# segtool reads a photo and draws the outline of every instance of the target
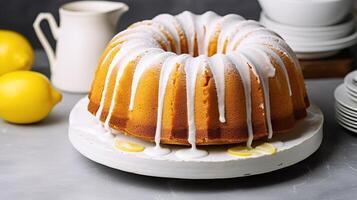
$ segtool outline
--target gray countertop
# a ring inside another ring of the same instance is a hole
[[[333,90],[343,79],[330,79],[326,80],[307,80],[307,85],[311,101],[318,105],[325,115],[324,138],[320,149],[307,159],[293,166],[270,173],[248,177],[222,180],[186,180],[155,178],[131,174],[109,168],[93,162],[79,154],[71,145],[67,137],[68,121],[68,116],[72,107],[83,95],[64,93],[64,99],[43,122],[31,125],[13,125],[0,121],[0,199],[83,199],[87,200],[96,199],[236,199],[294,199],[355,199],[357,195],[357,136],[339,126],[334,119],[334,103]],[[35,70],[45,72],[44,68],[35,68]]]

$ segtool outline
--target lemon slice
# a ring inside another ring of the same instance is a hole
[[[254,149],[246,147],[247,146],[236,146],[238,147],[233,147],[228,149],[228,154],[234,156],[243,157],[247,157],[254,156],[260,153],[257,153],[259,152],[254,151]]]
[[[256,148],[255,146],[255,150],[263,154],[273,155],[274,154],[277,152],[277,149],[273,144],[269,143],[264,143],[260,145],[259,144]]]
[[[145,148],[144,146],[128,141],[124,141],[116,139],[115,142],[115,147],[120,150],[126,152],[142,152]]]

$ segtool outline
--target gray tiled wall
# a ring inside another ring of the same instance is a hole
[[[160,13],[165,12],[175,14],[185,10],[189,10],[197,13],[201,13],[205,11],[212,10],[220,14],[236,13],[251,19],[258,19],[260,10],[260,8],[256,0],[121,0],[129,5],[130,11],[123,16],[118,26],[118,30],[121,30],[134,22],[139,20],[151,18]],[[63,4],[71,0],[0,0],[0,29],[11,29],[22,33],[29,39],[35,48],[39,48],[41,47],[35,35],[32,27],[32,23],[39,12],[52,12],[58,20],[58,7]]]

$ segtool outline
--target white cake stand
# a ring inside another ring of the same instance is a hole
[[[149,156],[145,152],[133,153],[123,152],[114,148],[114,138],[104,133],[92,130],[98,130],[98,124],[95,119],[87,110],[88,99],[84,98],[79,101],[74,107],[70,115],[69,134],[69,138],[74,147],[82,154],[86,157],[96,162],[112,168],[132,173],[151,176],[190,179],[208,179],[229,178],[247,176],[269,172],[289,166],[301,161],[309,156],[318,149],[321,143],[323,134],[322,128],[323,122],[323,115],[319,108],[312,104],[308,110],[308,116],[304,119],[299,121],[290,133],[283,134],[283,136],[276,136],[269,142],[277,147],[277,152],[273,155],[262,155],[251,157],[238,157],[227,154],[228,145],[224,145],[216,147],[203,147],[209,152],[208,156],[197,159],[183,160],[174,155],[177,150],[189,147],[182,147],[170,145],[166,146],[172,150],[170,154],[163,156]],[[153,144],[120,134],[117,137],[137,143],[145,147],[152,147]]]

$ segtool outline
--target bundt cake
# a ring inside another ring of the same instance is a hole
[[[292,128],[297,120],[306,117],[306,109],[309,105],[301,69],[294,53],[279,35],[265,28],[255,21],[246,19],[234,14],[220,16],[211,11],[198,16],[187,11],[177,15],[161,14],[150,20],[138,22],[116,35],[108,45],[99,63],[89,96],[88,110],[102,123],[107,130],[114,130],[158,144],[201,145],[211,145],[247,142],[248,147],[255,139],[270,138],[275,134],[279,134]]]

